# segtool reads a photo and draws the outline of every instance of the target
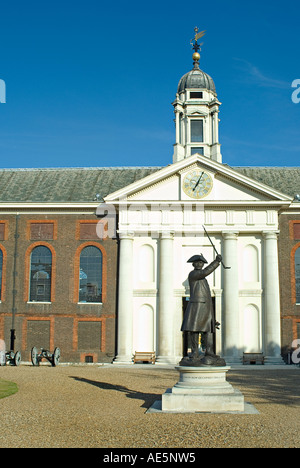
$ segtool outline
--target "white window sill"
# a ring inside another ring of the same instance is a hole
[[[101,305],[104,303],[100,302],[77,302],[78,305]]]
[[[50,302],[36,301],[27,301],[27,304],[53,304]]]

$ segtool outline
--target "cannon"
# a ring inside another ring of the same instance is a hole
[[[15,351],[10,351],[5,353],[6,363],[12,366],[19,366],[21,361],[21,352],[19,351],[13,352]]]
[[[43,348],[40,349],[40,352],[37,351],[39,350],[35,347],[34,346],[31,350],[31,359],[33,366],[39,366],[40,362],[45,358],[46,359],[51,363],[52,367],[54,367],[58,365],[60,357],[60,349],[57,347],[55,348],[53,353]]]
[[[4,339],[0,339],[0,366],[4,366],[8,364],[12,366],[19,366],[21,361],[21,352],[19,351],[14,352],[13,348],[12,347],[10,351],[6,351],[6,347]]]

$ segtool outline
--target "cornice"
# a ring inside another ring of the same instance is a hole
[[[83,203],[6,203],[0,203],[0,212],[35,212],[64,212],[66,211],[71,212],[81,212],[87,210],[94,213],[96,212],[96,208],[100,205],[98,201],[97,202]]]

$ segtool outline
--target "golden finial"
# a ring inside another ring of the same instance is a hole
[[[206,31],[197,32],[199,31],[198,27],[195,27],[194,29],[195,33],[195,37],[191,41],[192,48],[194,49],[193,59],[195,68],[198,68],[199,66],[200,55],[198,51],[200,50],[201,52],[201,47],[203,44],[204,43],[198,44],[198,40],[205,35]]]

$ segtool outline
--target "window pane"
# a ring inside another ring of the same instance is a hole
[[[82,250],[80,257],[79,287],[79,302],[102,302],[102,255],[101,250],[96,247],[92,246],[88,246]]]
[[[295,272],[296,290],[296,302],[299,303],[300,303],[300,248],[298,248],[295,254]]]
[[[194,148],[196,147],[193,148],[192,146],[191,151],[191,155],[198,153],[198,154],[203,155],[204,153],[204,148],[202,147],[198,147]]]
[[[31,254],[30,277],[30,290],[29,301],[51,302],[51,278],[52,260],[52,256],[51,252],[47,247],[43,246],[39,246],[34,249]]]
[[[191,120],[191,142],[203,142],[203,120]]]
[[[203,97],[203,92],[190,92],[190,97],[191,99],[195,98],[198,99],[202,99]]]

